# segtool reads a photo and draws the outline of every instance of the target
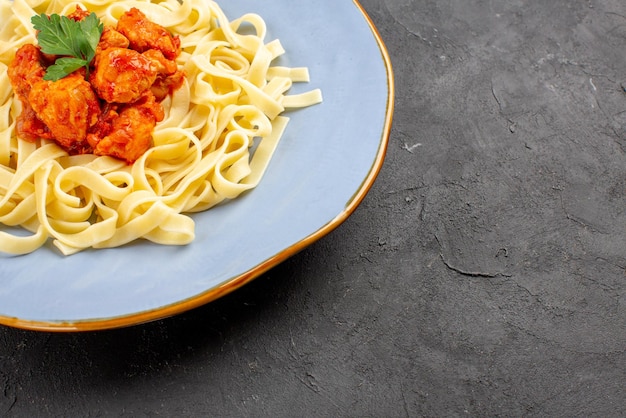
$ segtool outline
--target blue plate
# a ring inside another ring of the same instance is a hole
[[[309,67],[311,83],[294,86],[293,93],[320,87],[324,97],[323,104],[286,113],[291,119],[284,136],[259,186],[228,204],[192,216],[196,223],[196,239],[192,244],[182,247],[161,246],[143,241],[113,249],[89,250],[67,257],[62,256],[50,245],[23,257],[0,256],[0,323],[26,329],[61,331],[97,330],[132,325],[173,315],[204,304],[238,288],[333,230],[354,211],[373,183],[382,165],[387,145],[393,109],[393,78],[388,54],[373,24],[356,1],[340,0],[320,2],[229,0],[220,4],[230,20],[248,12],[259,13],[267,23],[268,41],[278,37],[287,52],[279,64]]]

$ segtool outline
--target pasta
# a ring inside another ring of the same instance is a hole
[[[36,250],[51,240],[62,254],[70,255],[87,248],[117,247],[141,238],[163,245],[184,245],[193,241],[195,224],[190,214],[208,209],[253,188],[259,183],[288,122],[283,113],[286,109],[304,107],[321,102],[322,98],[319,88],[300,94],[288,94],[293,83],[309,81],[308,69],[271,66],[272,61],[285,52],[278,39],[266,43],[266,25],[260,16],[251,13],[230,21],[215,1],[205,0],[124,1],[94,0],[68,3],[62,0],[0,0],[0,14],[4,18],[0,31],[0,253],[25,254]],[[20,140],[15,133],[17,116],[21,110],[21,103],[15,97],[8,79],[7,70],[17,48],[28,43],[36,44],[36,34],[29,19],[36,14],[69,14],[78,6],[97,14],[105,25],[114,25],[121,14],[133,7],[181,38],[182,52],[176,62],[186,75],[183,86],[164,101],[165,117],[153,130],[153,146],[132,164],[109,156],[69,155],[52,141],[42,139],[34,143]]]

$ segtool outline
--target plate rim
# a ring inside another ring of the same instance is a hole
[[[394,110],[395,83],[391,60],[386,46],[378,30],[368,14],[358,0],[351,0],[357,9],[361,13],[370,29],[378,47],[386,71],[387,89],[387,101],[383,126],[377,154],[366,177],[340,213],[317,230],[306,237],[296,242],[241,274],[232,277],[223,283],[191,297],[156,308],[109,318],[68,321],[50,321],[30,320],[0,315],[0,324],[20,329],[35,331],[60,332],[99,331],[134,326],[174,316],[210,303],[240,288],[327,235],[339,226],[353,213],[363,200],[373,185],[383,165],[388,146]]]

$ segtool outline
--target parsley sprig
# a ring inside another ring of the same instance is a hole
[[[39,31],[37,37],[42,53],[63,56],[56,59],[55,63],[47,68],[44,79],[55,81],[61,79],[84,66],[89,72],[89,65],[96,52],[96,48],[101,36],[104,27],[94,12],[87,17],[78,21],[56,14],[48,15],[44,14],[32,16],[31,21],[34,28]]]

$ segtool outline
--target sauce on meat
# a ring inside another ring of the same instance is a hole
[[[173,36],[163,27],[151,21],[139,9],[133,8],[120,17],[116,28],[105,27],[96,50],[96,55],[91,64],[88,78],[83,68],[57,81],[43,80],[47,66],[54,62],[57,57],[43,54],[37,46],[29,44],[19,48],[9,68],[8,74],[15,93],[22,103],[22,111],[16,123],[17,136],[27,141],[34,142],[39,138],[53,140],[70,154],[92,154],[112,156],[132,163],[151,147],[153,129],[165,117],[161,102],[165,97],[181,86],[184,80],[184,73],[179,70],[175,60],[181,52],[179,36]],[[90,13],[78,7],[68,17],[79,22]]]

